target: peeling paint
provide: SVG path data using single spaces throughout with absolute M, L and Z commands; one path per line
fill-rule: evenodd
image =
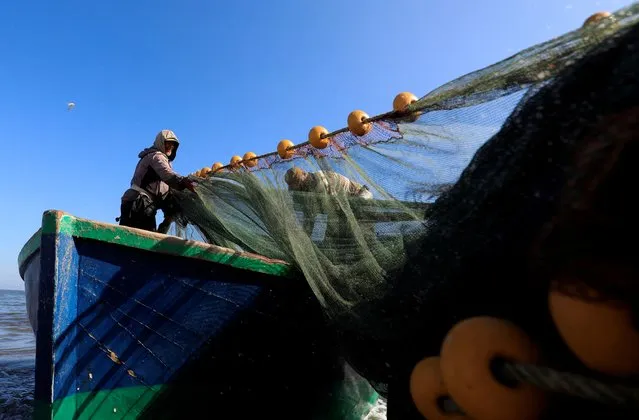
M 113 351 L 109 350 L 108 355 L 111 360 L 115 363 L 118 364 L 122 364 L 122 363 L 117 355 Z

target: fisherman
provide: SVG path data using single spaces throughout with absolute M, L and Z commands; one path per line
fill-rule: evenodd
M 288 170 L 285 175 L 285 180 L 290 191 L 299 191 L 319 193 L 325 193 L 331 195 L 341 194 L 367 199 L 372 199 L 373 195 L 366 185 L 359 184 L 338 173 L 331 171 L 327 171 L 307 172 L 297 167 L 293 167 Z
M 172 130 L 163 130 L 157 134 L 153 146 L 142 151 L 137 155 L 140 159 L 135 169 L 130 188 L 123 195 L 121 201 L 121 216 L 115 220 L 121 225 L 142 229 L 150 231 L 156 231 L 156 221 L 155 217 L 158 209 L 162 210 L 165 218 L 157 232 L 166 233 L 177 210 L 177 205 L 171 193 L 171 189 L 179 190 L 188 189 L 194 192 L 194 183 L 187 178 L 179 175 L 173 170 L 171 162 L 175 159 L 179 145 L 178 138 Z
M 331 195 L 331 196 L 343 194 L 368 200 L 374 198 L 368 187 L 351 180 L 344 176 L 332 171 L 325 171 L 309 172 L 297 167 L 292 167 L 285 173 L 285 178 L 289 191 L 297 191 Z M 326 217 L 326 229 L 324 235 L 324 240 L 330 242 L 342 237 L 350 238 L 353 234 L 344 215 L 342 208 L 324 200 L 319 200 L 309 197 L 300 197 L 301 209 L 304 215 L 302 226 L 304 230 L 310 237 L 313 233 L 316 217 L 323 213 Z M 356 211 L 358 206 L 353 206 L 351 210 Z

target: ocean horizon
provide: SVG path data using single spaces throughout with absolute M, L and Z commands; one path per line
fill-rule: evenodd
M 25 294 L 23 290 L 16 290 L 0 289 L 0 420 L 19 420 L 31 418 L 32 414 L 34 383 L 35 355 L 35 338 L 27 316 L 25 300 Z

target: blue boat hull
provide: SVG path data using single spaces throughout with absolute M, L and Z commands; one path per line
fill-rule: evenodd
M 43 418 L 163 418 L 219 413 L 220 417 L 251 418 L 271 413 L 280 418 L 321 418 L 343 374 L 335 339 L 325 324 L 321 310 L 302 278 L 275 272 L 285 265 L 243 255 L 217 264 L 206 259 L 166 252 L 186 245 L 176 238 L 158 237 L 155 246 L 143 248 L 94 239 L 63 228 L 45 229 L 46 219 L 56 219 L 59 226 L 63 213 L 46 214 L 39 245 L 21 264 L 29 310 L 37 341 L 35 398 L 38 404 L 37 416 Z M 143 233 L 116 228 L 115 235 Z

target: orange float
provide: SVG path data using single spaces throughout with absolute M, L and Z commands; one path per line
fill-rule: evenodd
M 363 121 L 369 118 L 368 114 L 360 110 L 355 110 L 348 115 L 347 122 L 348 127 L 349 131 L 357 136 L 362 136 L 370 132 L 372 128 L 372 124 Z
M 238 155 L 233 155 L 230 161 L 230 166 L 235 169 L 239 167 L 239 162 L 243 161 L 242 160 L 242 157 Z
M 294 150 L 289 150 L 289 148 L 293 147 L 294 143 L 288 139 L 284 139 L 279 142 L 277 146 L 277 152 L 281 159 L 290 159 L 292 156 L 293 158 Z
M 417 101 L 417 97 L 413 94 L 409 92 L 402 92 L 397 95 L 394 99 L 393 104 L 393 111 L 403 111 L 411 104 Z
M 549 294 L 549 309 L 554 322 L 562 338 L 575 355 L 588 367 L 597 371 L 616 376 L 629 376 L 639 374 L 639 332 L 633 324 L 633 315 L 631 307 L 625 302 L 604 299 L 593 289 L 584 285 L 579 294 L 565 293 L 552 289 Z M 614 276 L 614 272 L 609 275 Z
M 329 133 L 327 129 L 321 126 L 313 126 L 309 132 L 308 136 L 308 140 L 310 144 L 314 147 L 318 149 L 322 149 L 326 148 L 329 144 L 329 139 L 321 137 Z
M 476 420 L 534 420 L 539 418 L 545 406 L 546 396 L 542 390 L 530 384 L 518 383 L 516 387 L 511 387 L 504 384 L 494 376 L 492 369 L 494 362 L 500 359 L 516 362 L 533 364 L 538 362 L 539 358 L 538 350 L 527 334 L 510 322 L 490 317 L 478 317 L 462 321 L 451 329 L 444 340 L 441 350 L 441 369 L 444 382 L 452 398 L 468 416 Z
M 399 112 L 403 111 L 411 104 L 417 101 L 419 99 L 415 95 L 409 92 L 402 92 L 397 95 L 394 99 L 393 104 L 393 110 Z M 416 112 L 403 119 L 411 122 L 415 121 L 419 118 L 419 114 L 420 113 Z
M 245 153 L 242 159 L 243 163 L 246 167 L 254 167 L 258 164 L 258 160 L 253 158 L 257 156 L 255 153 L 251 152 L 246 152 L 248 153 Z
M 211 172 L 211 168 L 207 167 L 205 167 L 200 170 L 200 177 L 204 178 Z
M 224 166 L 221 162 L 217 162 L 212 165 L 212 171 L 215 172 L 220 170 Z
M 599 12 L 595 13 L 587 18 L 582 26 L 586 26 L 598 23 L 604 19 L 609 18 L 613 15 L 611 13 L 606 11 L 601 11 L 603 12 Z
M 415 405 L 419 412 L 428 420 L 466 420 L 470 418 L 460 413 L 453 413 L 445 411 L 441 404 L 441 400 L 449 396 L 441 375 L 440 362 L 440 357 L 429 357 L 419 362 L 412 371 L 410 378 L 410 392 Z

